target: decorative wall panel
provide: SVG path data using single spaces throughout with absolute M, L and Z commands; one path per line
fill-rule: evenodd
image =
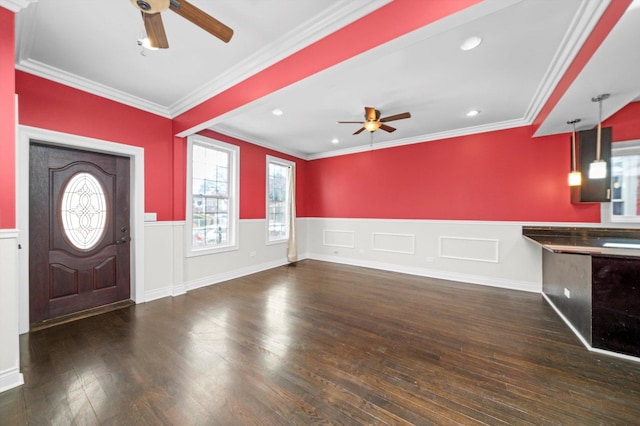
M 495 239 L 470 238 L 466 237 L 455 237 L 439 236 L 439 257 L 466 260 L 499 263 L 499 240 Z

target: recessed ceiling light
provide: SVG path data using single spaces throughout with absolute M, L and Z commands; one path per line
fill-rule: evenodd
M 340 141 L 336 138 L 333 138 L 331 141 L 332 144 L 338 144 L 339 142 Z
M 478 110 L 473 109 L 473 110 L 468 111 L 465 115 L 468 117 L 472 117 L 476 116 L 481 112 Z
M 283 114 L 283 110 L 279 109 L 280 108 L 276 108 L 272 110 L 272 114 L 276 116 L 282 116 Z
M 482 40 L 482 38 L 478 36 L 472 36 L 468 38 L 460 45 L 460 49 L 464 50 L 465 51 L 471 50 L 477 47 L 481 44 Z

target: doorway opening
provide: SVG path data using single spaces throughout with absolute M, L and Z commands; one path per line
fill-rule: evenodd
M 30 171 L 29 158 L 30 146 L 32 142 L 43 143 L 47 145 L 126 157 L 129 161 L 130 180 L 129 184 L 130 202 L 129 221 L 130 227 L 127 231 L 127 238 L 130 238 L 129 270 L 130 276 L 130 299 L 137 303 L 144 303 L 144 152 L 143 148 L 25 126 L 19 126 L 17 151 L 18 157 L 18 191 L 17 224 L 20 231 L 18 244 L 20 248 L 19 259 L 19 330 L 21 334 L 29 331 L 30 326 L 29 311 L 29 281 L 30 277 L 29 268 L 29 214 L 30 210 L 29 197 L 29 175 Z

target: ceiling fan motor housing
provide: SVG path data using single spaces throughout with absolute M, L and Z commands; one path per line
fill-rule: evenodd
M 150 14 L 162 12 L 168 9 L 170 5 L 170 0 L 131 0 L 132 3 L 140 10 L 145 13 L 149 13 Z

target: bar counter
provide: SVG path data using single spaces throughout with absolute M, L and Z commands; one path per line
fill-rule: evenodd
M 543 295 L 556 309 L 588 348 L 622 355 L 640 361 L 640 229 L 561 227 L 523 227 L 523 237 L 542 247 Z
M 613 255 L 623 256 L 640 257 L 640 229 L 596 228 L 562 227 L 530 227 L 524 226 L 523 231 L 524 237 L 538 244 L 543 248 L 552 252 L 569 253 Z

